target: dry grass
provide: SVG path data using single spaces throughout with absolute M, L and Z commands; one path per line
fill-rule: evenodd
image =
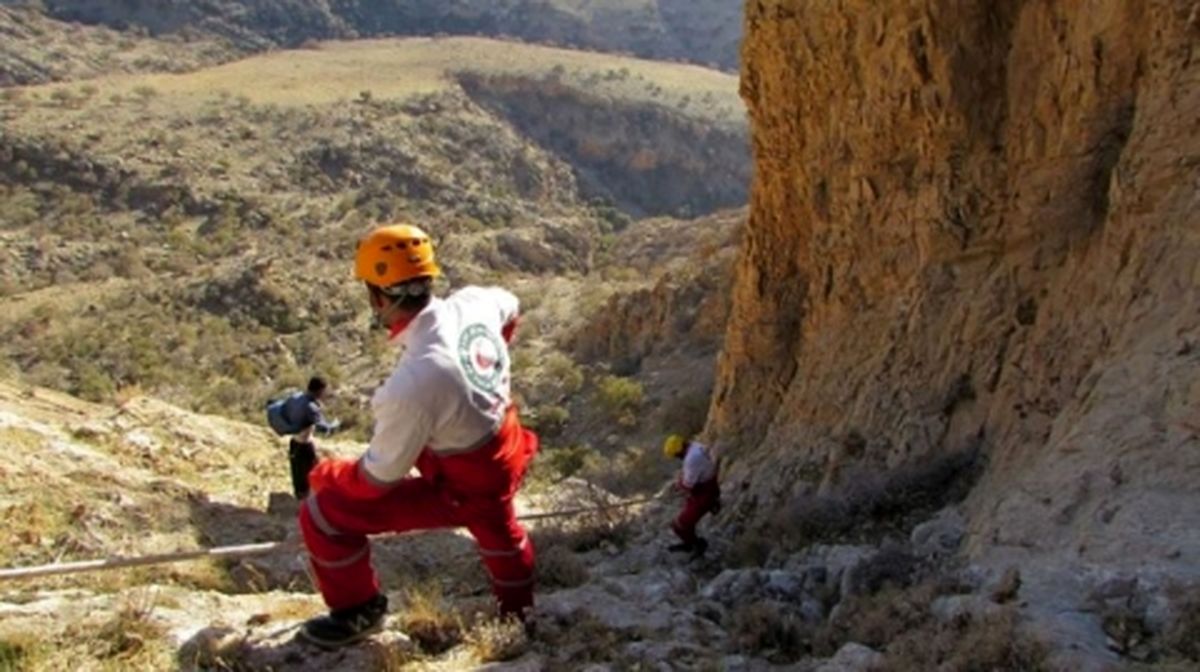
M 547 669 L 581 669 L 589 662 L 605 661 L 613 664 L 613 669 L 636 669 L 633 661 L 620 661 L 618 651 L 621 646 L 629 641 L 629 634 L 615 629 L 585 611 L 580 610 L 571 614 L 544 619 L 538 622 L 538 648 L 548 654 L 553 661 Z
M 1200 662 L 1200 586 L 1195 586 L 1186 592 L 1178 604 L 1176 617 L 1166 633 L 1166 643 L 1175 653 L 1192 662 Z
M 883 669 L 907 672 L 941 669 L 968 672 L 1032 672 L 1045 668 L 1045 651 L 1017 629 L 1017 610 L 1011 606 L 998 613 L 977 617 L 967 614 L 948 622 L 940 622 L 931 614 L 931 604 L 939 596 L 956 592 L 959 587 L 949 579 L 932 579 L 906 589 L 886 588 L 874 594 L 846 598 L 834 613 L 834 617 L 817 629 L 812 638 L 812 651 L 818 656 L 831 656 L 846 643 L 855 642 L 883 652 L 885 657 Z
M 777 545 L 777 541 L 759 531 L 746 531 L 734 538 L 730 550 L 726 556 L 727 563 L 734 567 L 760 567 L 767 561 L 772 551 Z
M 622 549 L 632 538 L 636 528 L 635 508 L 602 508 L 612 503 L 598 492 L 578 502 L 581 508 L 589 508 L 593 510 L 568 518 L 552 519 L 537 526 L 531 532 L 536 547 L 543 553 L 556 546 L 575 552 L 585 552 L 608 544 Z
M 538 585 L 543 588 L 569 588 L 579 586 L 587 582 L 590 576 L 587 566 L 577 555 L 564 546 L 557 545 L 544 549 L 539 549 L 536 567 Z
M 885 653 L 885 669 L 900 672 L 922 672 L 933 669 L 944 669 L 965 672 L 1035 672 L 1048 669 L 1045 651 L 1036 643 L 1028 640 L 1016 629 L 1017 618 L 1015 608 L 979 619 L 963 618 L 950 623 L 934 625 L 908 632 L 890 645 Z
M 435 581 L 429 581 L 421 586 L 407 590 L 404 594 L 404 609 L 399 615 L 400 629 L 415 641 L 423 652 L 430 654 L 439 654 L 461 643 L 464 636 L 464 625 L 462 617 L 445 596 L 441 585 Z
M 927 582 L 908 589 L 889 588 L 874 594 L 851 597 L 844 600 L 832 618 L 824 624 L 814 640 L 814 650 L 821 655 L 833 655 L 844 643 L 855 642 L 877 649 L 882 649 L 890 642 L 911 631 L 919 630 L 931 621 L 930 606 L 932 601 L 942 593 L 945 588 L 934 582 Z
M 810 650 L 813 628 L 802 622 L 798 617 L 787 613 L 780 604 L 772 602 L 757 602 L 741 606 L 733 612 L 730 627 L 732 640 L 739 650 L 750 653 L 768 655 L 774 662 L 793 661 Z
M 153 591 L 142 591 L 133 593 L 118 609 L 115 614 L 94 633 L 95 653 L 102 659 L 134 660 L 145 654 L 150 648 L 163 639 L 165 632 L 162 626 L 153 620 L 153 614 L 156 604 L 156 599 Z
M 29 634 L 0 637 L 0 672 L 17 672 L 30 669 L 32 660 L 36 659 L 42 652 L 43 645 Z
M 529 648 L 529 641 L 523 625 L 514 618 L 482 619 L 468 630 L 464 637 L 464 643 L 476 660 L 482 663 L 502 662 L 519 657 Z
M 876 538 L 896 529 L 906 530 L 914 523 L 928 518 L 930 514 L 950 502 L 957 501 L 964 497 L 981 470 L 978 453 L 968 450 L 957 453 L 902 465 L 886 472 L 864 468 L 849 469 L 840 480 L 842 485 L 827 495 L 804 495 L 789 502 L 771 521 L 774 530 L 793 548 L 810 543 L 857 538 Z
M 666 100 L 709 98 L 714 109 L 727 116 L 740 118 L 741 104 L 737 96 L 737 76 L 702 67 L 470 37 L 386 39 L 323 43 L 318 48 L 278 51 L 191 73 L 102 77 L 90 82 L 107 96 L 116 95 L 175 110 L 185 109 L 220 92 L 232 101 L 242 98 L 254 103 L 294 106 L 316 105 L 355 100 L 399 99 L 439 92 L 455 86 L 451 73 L 463 70 L 516 75 L 540 74 L 560 65 L 567 81 L 588 85 L 594 92 L 624 99 L 649 99 L 654 86 Z M 31 92 L 46 96 L 63 89 L 81 96 L 82 83 L 30 87 Z
M 115 611 L 98 620 L 91 618 L 72 623 L 59 632 L 52 626 L 39 626 L 36 632 L 10 632 L 0 639 L 0 671 L 55 672 L 66 670 L 97 670 L 101 671 L 169 669 L 173 667 L 173 650 L 164 629 L 154 618 L 155 598 L 151 591 L 135 591 L 126 598 Z

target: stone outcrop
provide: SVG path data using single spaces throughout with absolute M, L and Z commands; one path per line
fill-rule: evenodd
M 966 550 L 975 559 L 1046 559 L 1046 572 L 1078 565 L 1156 568 L 1177 576 L 1193 574 L 1200 542 L 1200 338 L 1200 223 L 1196 199 L 1200 148 L 1196 127 L 1200 11 L 1193 2 L 1119 0 L 828 2 L 751 0 L 747 5 L 742 89 L 751 117 L 756 168 L 751 211 L 708 430 L 730 446 L 735 526 L 763 520 L 778 504 L 817 493 L 833 497 L 857 475 L 886 472 L 956 454 L 975 454 L 984 468 L 965 502 Z M 1037 569 L 1021 591 L 1037 595 Z M 1047 580 L 1043 596 L 1062 593 Z

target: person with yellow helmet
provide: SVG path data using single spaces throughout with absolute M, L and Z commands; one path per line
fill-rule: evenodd
M 422 529 L 464 527 L 474 536 L 502 614 L 524 618 L 533 604 L 534 550 L 531 540 L 514 515 L 513 500 L 539 444 L 538 436 L 521 426 L 511 395 L 511 359 L 508 347 L 519 317 L 519 300 L 503 288 L 466 287 L 443 299 L 434 295 L 433 280 L 441 275 L 429 235 L 415 226 L 396 225 L 377 228 L 359 242 L 355 259 L 355 277 L 364 282 L 374 317 L 403 351 L 392 374 L 373 396 L 374 434 L 366 451 L 359 459 L 325 459 L 310 474 L 311 491 L 298 515 L 314 581 L 331 612 L 303 624 L 299 636 L 330 649 L 357 641 L 380 628 L 388 604 L 371 563 L 368 535 Z M 414 465 L 421 476 L 408 476 Z
M 718 460 L 715 449 L 694 440 L 687 440 L 683 435 L 673 434 L 664 439 L 663 450 L 665 456 L 671 459 L 681 459 L 683 463 L 676 487 L 685 492 L 687 496 L 683 509 L 672 523 L 672 529 L 681 541 L 667 548 L 673 552 L 689 552 L 696 556 L 703 555 L 708 546 L 707 541 L 696 533 L 697 525 L 705 514 L 720 512 L 720 496 Z

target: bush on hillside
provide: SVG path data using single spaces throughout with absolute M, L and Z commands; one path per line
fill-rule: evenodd
M 611 420 L 624 427 L 631 427 L 638 424 L 638 413 L 641 409 L 644 398 L 644 390 L 640 383 L 632 379 L 610 375 L 606 375 L 597 382 L 597 399 L 601 407 Z

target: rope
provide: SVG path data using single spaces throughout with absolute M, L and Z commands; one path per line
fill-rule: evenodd
M 166 564 L 205 558 L 216 559 L 233 559 L 260 556 L 299 547 L 299 540 L 284 541 L 237 545 L 148 555 L 120 557 L 5 569 L 0 569 L 0 582 L 4 581 L 61 575 L 85 573 L 113 569 Z M 599 506 L 529 514 L 518 516 L 518 520 L 527 521 L 571 517 L 583 514 L 631 507 L 663 498 L 662 495 L 618 502 Z

